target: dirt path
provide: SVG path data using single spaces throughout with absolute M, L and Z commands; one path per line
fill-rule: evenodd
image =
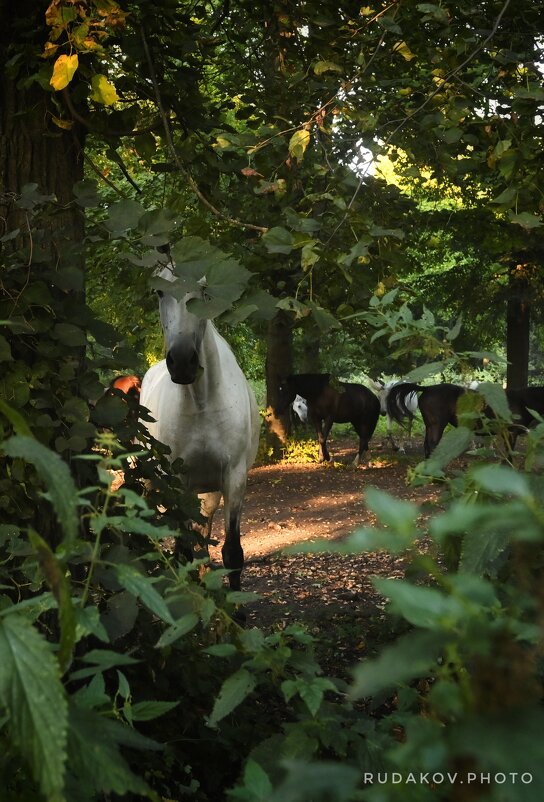
M 281 550 L 299 543 L 320 539 L 337 540 L 346 536 L 359 526 L 376 522 L 373 516 L 366 508 L 363 495 L 366 488 L 372 485 L 399 497 L 422 503 L 436 501 L 439 492 L 433 487 L 415 489 L 406 484 L 406 470 L 421 459 L 419 442 L 404 456 L 398 456 L 386 448 L 373 447 L 368 467 L 352 468 L 350 464 L 356 446 L 350 441 L 333 442 L 330 447 L 336 461 L 333 465 L 305 464 L 285 464 L 255 467 L 250 473 L 243 517 L 243 545 L 246 561 L 242 579 L 243 589 L 257 592 L 262 599 L 247 607 L 248 624 L 264 628 L 285 626 L 292 621 L 300 621 L 329 639 L 331 650 L 336 653 L 349 652 L 352 659 L 361 650 L 365 650 L 373 629 L 383 623 L 383 600 L 375 591 L 371 582 L 372 576 L 402 576 L 404 571 L 402 559 L 381 553 L 350 555 L 328 554 L 282 554 Z M 211 550 L 213 560 L 220 562 L 221 524 L 219 512 L 213 531 L 220 543 Z

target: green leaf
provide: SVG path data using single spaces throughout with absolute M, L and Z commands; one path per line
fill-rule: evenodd
M 332 691 L 337 692 L 337 689 L 331 680 L 323 677 L 314 677 L 308 680 L 305 679 L 289 680 L 282 682 L 282 688 L 286 701 L 289 701 L 295 694 L 299 695 L 306 705 L 311 715 L 315 717 L 320 708 L 326 691 Z
M 508 422 L 512 421 L 512 416 L 508 402 L 507 396 L 504 390 L 499 384 L 485 382 L 478 385 L 476 392 L 484 397 L 486 402 L 497 416 Z
M 141 218 L 145 212 L 144 207 L 138 202 L 128 199 L 116 203 L 111 205 L 108 210 L 108 217 L 104 224 L 110 231 L 119 234 L 128 230 L 137 228 Z
M 4 362 L 13 361 L 10 344 L 4 336 L 0 334 L 0 362 Z
M 312 240 L 302 247 L 301 254 L 301 267 L 306 273 L 314 264 L 318 262 L 320 258 L 320 253 L 314 248 L 318 241 Z
M 111 704 L 111 700 L 105 690 L 105 681 L 102 674 L 96 674 L 87 685 L 80 688 L 71 696 L 79 707 L 83 707 L 91 709 L 98 708 Z
M 166 603 L 162 597 L 153 586 L 156 579 L 145 575 L 141 573 L 131 565 L 123 564 L 119 564 L 112 567 L 118 581 L 124 588 L 138 598 L 147 606 L 149 610 L 155 614 L 162 620 L 169 624 L 174 624 L 175 622 Z
M 73 186 L 73 191 L 76 203 L 84 208 L 97 207 L 100 203 L 100 197 L 97 190 L 97 181 L 86 179 L 76 182 Z
M 515 496 L 529 500 L 532 498 L 532 492 L 526 477 L 518 471 L 503 465 L 489 465 L 476 468 L 473 472 L 473 477 L 477 485 L 483 488 L 489 492 L 509 496 Z
M 226 602 L 233 604 L 244 604 L 251 603 L 260 599 L 261 597 L 260 595 L 252 591 L 229 591 L 226 595 Z
M 26 436 L 14 436 L 3 443 L 0 447 L 7 455 L 13 458 L 21 458 L 33 464 L 48 490 L 48 497 L 54 509 L 67 541 L 71 542 L 76 539 L 79 523 L 77 490 L 68 467 L 58 454 L 53 452 L 34 439 Z
M 230 643 L 221 643 L 217 644 L 214 644 L 208 647 L 203 650 L 204 652 L 213 656 L 220 657 L 230 657 L 236 654 L 238 650 L 234 644 Z
M 156 644 L 157 649 L 169 646 L 175 642 L 181 637 L 191 631 L 199 623 L 199 617 L 195 613 L 191 612 L 186 614 L 165 631 Z
M 243 778 L 245 787 L 251 791 L 253 802 L 268 802 L 272 791 L 272 785 L 267 774 L 258 763 L 250 758 L 245 766 Z
M 450 343 L 457 338 L 461 331 L 463 320 L 462 314 L 460 314 L 456 322 L 453 327 L 446 332 L 446 338 Z
M 511 206 L 517 196 L 518 192 L 517 188 L 513 186 L 506 188 L 499 196 L 490 201 L 491 203 L 504 206 Z
M 355 798 L 356 790 L 360 780 L 360 772 L 352 766 L 325 761 L 318 763 L 314 763 L 303 761 L 286 761 L 284 765 L 288 770 L 287 777 L 276 789 L 272 795 L 267 798 L 266 802 L 330 802 L 349 802 Z
M 540 215 L 528 212 L 524 212 L 516 214 L 509 212 L 508 216 L 511 223 L 519 225 L 526 230 L 531 230 L 542 226 L 543 224 L 542 216 Z
M 279 225 L 268 230 L 262 237 L 263 242 L 264 242 L 269 253 L 273 253 L 290 254 L 294 247 L 293 238 L 291 232 Z
M 392 645 L 384 648 L 375 660 L 366 660 L 357 667 L 354 672 L 354 682 L 350 691 L 350 696 L 355 699 L 372 696 L 381 691 L 426 675 L 430 673 L 434 667 L 443 647 L 446 637 L 444 633 L 432 631 L 416 631 L 403 636 Z
M 73 324 L 65 323 L 57 323 L 53 328 L 53 336 L 59 340 L 59 342 L 66 346 L 73 347 L 85 346 L 87 342 L 86 332 L 80 327 Z
M 151 701 L 144 701 L 131 705 L 130 711 L 131 719 L 134 721 L 147 721 L 155 719 L 163 715 L 178 706 L 181 702 L 172 702 L 149 700 Z
M 9 714 L 9 729 L 14 742 L 30 766 L 34 777 L 47 800 L 62 800 L 67 751 L 68 707 L 64 689 L 60 680 L 58 662 L 50 646 L 26 618 L 12 613 L 0 620 L 0 699 L 3 707 Z
M 326 333 L 332 330 L 341 328 L 341 325 L 337 319 L 327 310 L 319 306 L 313 302 L 309 302 L 308 305 L 311 310 L 311 315 L 315 322 L 318 328 L 322 333 Z
M 62 673 L 66 670 L 72 658 L 73 649 L 76 642 L 76 618 L 71 596 L 71 585 L 66 574 L 66 567 L 53 552 L 44 539 L 31 529 L 29 533 L 29 539 L 38 557 L 40 566 L 58 604 L 60 625 L 60 641 L 57 655 Z
M 75 784 L 67 798 L 79 799 L 81 795 L 81 786 L 85 788 L 86 799 L 99 796 L 113 794 L 123 795 L 131 792 L 138 795 L 149 797 L 151 792 L 144 780 L 134 774 L 122 755 L 120 749 L 123 744 L 144 750 L 157 750 L 162 748 L 157 743 L 140 735 L 134 730 L 118 722 L 110 721 L 93 711 L 72 703 L 70 707 L 69 728 L 69 751 L 70 777 Z
M 350 249 L 349 253 L 341 255 L 338 259 L 337 262 L 345 267 L 350 267 L 354 260 L 358 260 L 363 257 L 367 257 L 369 253 L 369 247 L 372 242 L 371 237 L 363 237 Z
M 25 437 L 32 438 L 32 433 L 23 416 L 0 398 L 0 413 L 4 415 L 9 421 L 11 423 L 17 434 Z
M 368 508 L 376 514 L 381 523 L 403 533 L 412 530 L 415 522 L 419 514 L 419 510 L 418 506 L 410 502 L 396 498 L 389 494 L 374 487 L 369 487 L 365 492 L 365 501 Z
M 212 712 L 206 721 L 210 727 L 216 727 L 219 722 L 230 713 L 253 691 L 256 686 L 256 677 L 246 669 L 242 668 L 225 680 L 222 686 L 213 708 Z
M 428 363 L 411 371 L 406 375 L 405 380 L 408 382 L 418 382 L 423 379 L 441 372 L 445 364 L 441 361 L 439 362 Z
M 454 126 L 445 129 L 442 135 L 442 138 L 446 143 L 451 144 L 458 142 L 461 138 L 464 132 L 461 128 Z
M 544 724 L 544 716 L 539 706 L 523 707 L 518 704 L 503 712 L 475 715 L 466 715 L 451 728 L 449 734 L 449 742 L 454 754 L 465 757 L 470 754 L 477 759 L 479 772 L 488 773 L 503 772 L 509 777 L 509 772 L 516 773 L 518 780 L 525 773 L 529 774 L 531 782 L 522 784 L 511 783 L 507 793 L 497 798 L 507 799 L 513 802 L 540 802 L 544 794 L 544 766 L 541 759 L 541 735 Z
M 403 580 L 376 578 L 372 582 L 378 590 L 391 601 L 391 607 L 394 612 L 402 616 L 413 625 L 427 629 L 442 629 L 452 627 L 463 615 L 466 608 L 456 599 L 446 595 L 435 588 L 414 585 Z
M 423 463 L 417 467 L 416 472 L 425 475 L 433 475 L 440 474 L 447 465 L 462 454 L 470 447 L 473 437 L 473 432 L 469 429 L 463 426 L 451 429 L 445 433 L 429 458 Z
M 93 664 L 93 667 L 78 670 L 70 674 L 70 679 L 75 680 L 94 675 L 120 665 L 134 665 L 140 661 L 128 655 L 118 653 L 108 649 L 93 649 L 81 658 L 84 662 Z

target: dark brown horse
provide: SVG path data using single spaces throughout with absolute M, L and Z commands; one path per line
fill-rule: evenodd
M 330 374 L 307 374 L 290 374 L 280 383 L 278 397 L 277 412 L 282 415 L 294 400 L 297 394 L 306 400 L 308 407 L 308 417 L 315 427 L 319 444 L 320 462 L 332 461 L 326 443 L 333 423 L 351 423 L 359 437 L 359 447 L 353 465 L 360 464 L 373 434 L 380 414 L 380 404 L 378 399 L 368 388 L 358 384 L 339 382 L 343 391 L 339 391 L 330 385 Z
M 427 459 L 438 444 L 447 425 L 458 426 L 457 403 L 460 396 L 466 392 L 475 392 L 461 386 L 447 383 L 425 386 L 409 383 L 403 383 L 392 387 L 387 399 L 387 412 L 401 424 L 404 418 L 413 419 L 414 415 L 407 405 L 407 400 L 413 392 L 418 393 L 418 404 L 425 426 L 424 452 Z M 510 447 L 514 448 L 517 436 L 537 422 L 530 410 L 536 411 L 540 415 L 544 415 L 544 387 L 529 387 L 518 389 L 506 389 L 506 396 L 513 419 L 513 423 L 509 428 Z M 482 414 L 489 418 L 495 417 L 492 409 L 486 405 Z

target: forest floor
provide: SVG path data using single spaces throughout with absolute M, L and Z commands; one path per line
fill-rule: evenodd
M 423 459 L 421 438 L 414 438 L 406 447 L 406 454 L 400 454 L 376 440 L 371 443 L 367 465 L 355 468 L 350 465 L 356 450 L 356 440 L 329 440 L 334 462 L 326 465 L 308 462 L 256 466 L 250 471 L 242 521 L 242 544 L 246 555 L 241 589 L 257 593 L 260 598 L 246 607 L 247 626 L 256 626 L 266 631 L 284 628 L 294 622 L 301 622 L 320 639 L 322 668 L 337 675 L 346 674 L 351 666 L 392 636 L 383 598 L 373 587 L 372 576 L 403 577 L 405 569 L 403 558 L 382 552 L 351 554 L 326 553 L 293 553 L 292 547 L 317 540 L 340 541 L 360 526 L 375 524 L 376 518 L 365 506 L 364 494 L 367 487 L 376 487 L 397 497 L 423 504 L 423 520 L 427 509 L 436 508 L 440 493 L 436 485 L 413 488 L 407 482 L 407 470 Z M 221 562 L 222 522 L 219 510 L 212 533 L 219 543 L 210 550 L 214 564 Z

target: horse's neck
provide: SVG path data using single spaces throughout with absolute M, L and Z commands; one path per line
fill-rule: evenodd
M 186 391 L 198 408 L 202 409 L 217 399 L 222 400 L 225 390 L 223 382 L 224 366 L 222 360 L 223 345 L 228 348 L 225 342 L 211 321 L 207 321 L 199 352 L 199 359 L 202 369 L 202 373 L 193 384 L 185 386 Z

